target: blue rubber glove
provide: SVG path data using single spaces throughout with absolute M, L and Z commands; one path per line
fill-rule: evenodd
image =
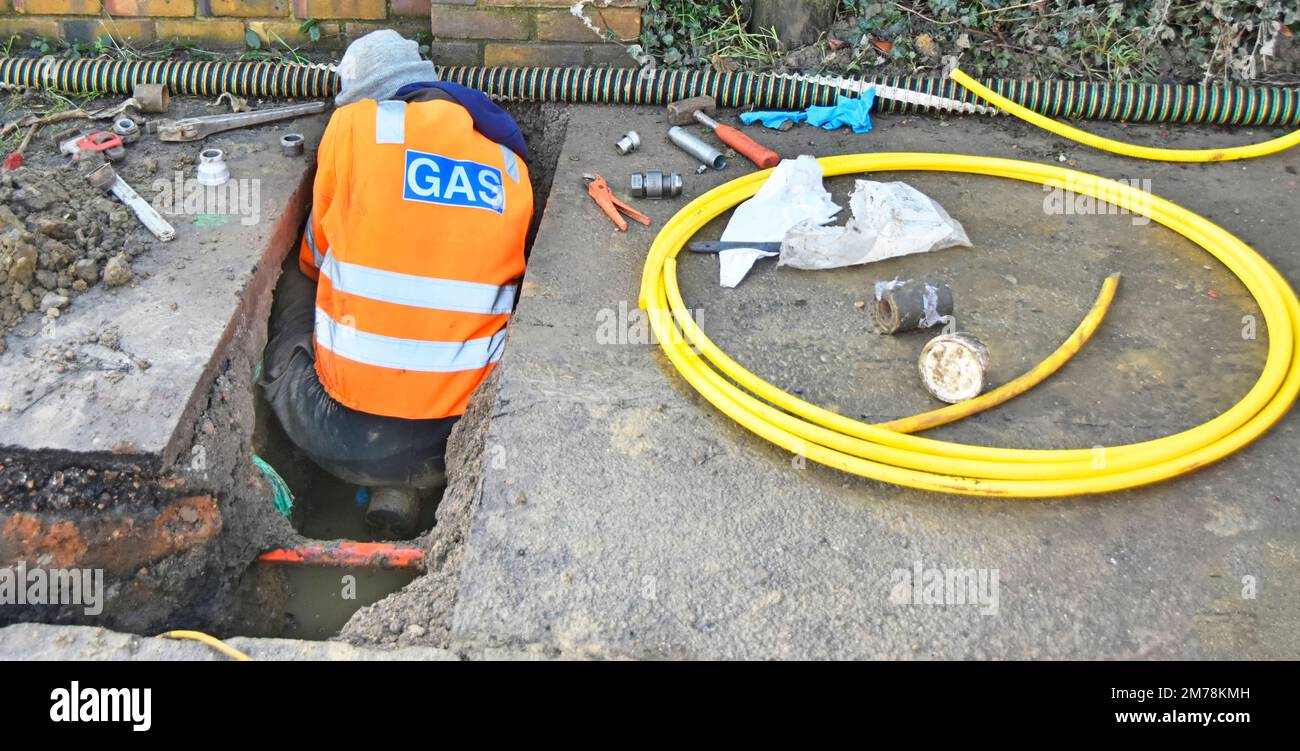
M 741 113 L 740 118 L 743 124 L 751 125 L 758 121 L 767 128 L 778 129 L 784 122 L 804 122 L 807 118 L 807 113 L 790 111 L 753 111 Z
M 870 131 L 872 126 L 869 114 L 875 95 L 874 91 L 868 90 L 861 98 L 843 97 L 833 106 L 811 106 L 806 112 L 807 122 L 827 130 L 833 130 L 846 125 L 852 128 L 855 133 L 865 133 Z
M 851 127 L 856 133 L 866 133 L 872 129 L 869 113 L 874 102 L 875 94 L 874 90 L 867 90 L 861 98 L 843 97 L 833 106 L 811 106 L 805 112 L 783 111 L 757 111 L 741 113 L 740 119 L 746 126 L 759 122 L 766 127 L 776 129 L 786 122 L 807 123 L 828 130 L 833 130 L 846 125 Z

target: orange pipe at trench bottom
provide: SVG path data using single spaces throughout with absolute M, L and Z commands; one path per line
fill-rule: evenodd
M 424 571 L 427 564 L 427 554 L 421 549 L 390 543 L 369 543 L 345 541 L 336 543 L 312 543 L 296 546 L 277 548 L 261 554 L 256 559 L 260 562 L 293 565 L 311 565 Z

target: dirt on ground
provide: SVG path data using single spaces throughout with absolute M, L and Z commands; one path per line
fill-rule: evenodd
M 258 412 L 254 376 L 265 342 L 265 325 L 273 298 L 258 299 L 210 389 L 188 445 L 171 466 L 124 466 L 109 470 L 63 457 L 31 457 L 0 464 L 0 501 L 6 508 L 74 513 L 118 509 L 143 518 L 166 513 L 167 504 L 180 493 L 213 498 L 221 527 L 203 547 L 180 555 L 165 555 L 114 583 L 115 613 L 97 624 L 146 634 L 162 628 L 194 627 L 221 633 L 277 633 L 284 625 L 288 583 L 273 570 L 250 564 L 262 550 L 306 539 L 272 508 L 270 486 L 254 467 L 251 455 L 269 448 L 253 438 L 274 433 L 273 417 Z M 159 246 L 126 207 L 91 187 L 68 157 L 60 154 L 44 131 L 30 146 L 25 167 L 0 175 L 0 332 L 32 337 L 94 285 L 119 285 L 144 276 L 130 265 L 139 255 Z M 464 539 L 479 491 L 478 461 L 493 399 L 493 381 L 483 388 L 449 446 L 449 486 L 437 513 L 437 525 L 417 541 L 431 551 L 429 574 L 379 605 L 362 610 L 344 633 L 353 642 L 446 644 Z M 528 162 L 535 193 L 535 216 L 528 236 L 530 245 L 545 207 L 568 120 L 568 108 L 551 104 L 519 104 L 508 107 L 526 134 L 531 153 Z M 145 188 L 159 174 L 193 167 L 190 151 L 142 141 L 115 167 L 129 184 Z M 133 362 L 120 350 L 118 328 L 109 326 L 93 335 L 110 380 L 116 368 L 149 368 L 149 362 Z M 9 97 L 0 104 L 6 119 L 42 109 L 44 102 L 26 95 Z M 37 354 L 54 369 L 74 367 L 56 347 L 37 345 Z M 295 461 L 267 454 L 292 484 L 301 484 Z M 200 101 L 174 102 L 172 115 L 211 113 Z M 40 619 L 60 623 L 81 622 L 77 612 L 52 609 Z M 251 601 L 259 604 L 252 608 L 232 605 Z M 393 613 L 401 614 L 394 633 Z M 99 124 L 85 122 L 83 132 Z
M 502 105 L 516 121 L 524 135 L 530 151 L 527 161 L 534 194 L 534 216 L 529 228 L 525 246 L 527 253 L 531 251 L 556 171 L 559 152 L 562 147 L 571 111 L 563 105 L 552 103 L 537 104 L 517 103 L 508 103 Z
M 25 167 L 0 174 L 0 335 L 18 326 L 24 316 L 35 311 L 54 319 L 82 293 L 99 282 L 111 287 L 128 283 L 132 276 L 130 260 L 150 247 L 134 225 L 132 212 L 91 186 L 80 173 L 70 168 Z M 6 346 L 0 338 L 0 352 Z
M 98 284 L 116 288 L 130 283 L 137 277 L 131 263 L 142 254 L 161 244 L 138 221 L 131 209 L 89 183 L 84 174 L 105 161 L 96 155 L 79 161 L 60 152 L 58 142 L 106 129 L 104 120 L 79 119 L 40 128 L 25 151 L 23 165 L 13 170 L 0 170 L 0 353 L 7 348 L 3 336 L 29 322 L 19 333 L 30 336 L 40 329 L 42 316 L 48 323 L 76 304 L 76 298 Z M 143 140 L 127 147 L 127 158 L 112 165 L 121 177 L 140 192 L 159 175 L 191 166 L 195 157 L 173 145 Z M 51 103 L 36 93 L 11 94 L 0 100 L 0 119 L 10 122 L 29 114 L 49 113 Z M 214 110 L 195 102 L 179 103 L 174 109 L 210 115 Z M 83 103 L 81 108 L 91 112 L 118 104 L 115 100 L 106 99 Z M 128 113 L 143 124 L 146 120 L 133 111 Z
M 38 527 L 18 537 L 32 541 L 46 556 L 66 552 L 67 561 L 43 560 L 44 565 L 70 565 L 79 562 L 88 540 L 73 522 L 40 522 L 53 512 L 68 520 L 77 516 L 102 517 L 107 509 L 115 519 L 154 519 L 152 526 L 169 525 L 168 535 L 199 535 L 201 544 L 187 544 L 145 553 L 120 545 L 105 545 L 103 549 L 119 549 L 127 559 L 145 558 L 148 562 L 125 571 L 112 560 L 94 561 L 112 573 L 106 599 L 114 605 L 92 623 L 134 633 L 151 633 L 170 628 L 196 628 L 220 632 L 229 621 L 232 605 L 249 588 L 250 564 L 258 554 L 296 536 L 288 522 L 273 510 L 270 487 L 253 465 L 250 434 L 254 420 L 253 374 L 265 342 L 264 327 L 248 327 L 231 347 L 222 373 L 214 380 L 187 447 L 173 465 L 159 467 L 133 463 L 107 467 L 65 456 L 11 457 L 0 463 L 0 510 L 10 513 L 11 525 L 26 519 Z M 80 608 L 51 606 L 37 609 L 0 611 L 0 624 L 11 622 L 4 614 L 51 623 L 86 623 Z M 244 628 L 271 631 L 283 611 L 283 598 L 269 597 L 281 606 L 241 610 L 241 614 L 259 621 Z M 99 536 L 116 540 L 137 530 L 104 522 Z M 202 514 L 176 505 L 177 496 L 206 499 Z M 258 315 L 264 321 L 270 305 L 269 295 Z M 7 551 L 34 561 L 42 560 L 18 551 Z

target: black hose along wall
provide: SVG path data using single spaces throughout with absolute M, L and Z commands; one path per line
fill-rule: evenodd
M 800 109 L 816 104 L 829 104 L 839 95 L 836 88 L 762 74 L 659 69 L 647 74 L 634 69 L 562 68 L 445 67 L 438 70 L 444 79 L 480 89 L 497 99 L 548 102 L 664 105 L 681 98 L 711 93 L 725 108 Z M 1300 89 L 1257 87 L 985 79 L 981 82 L 1023 106 L 1050 117 L 1129 121 L 1300 126 Z M 136 83 L 167 83 L 173 95 L 215 96 L 228 90 L 238 95 L 295 98 L 331 98 L 338 88 L 337 76 L 327 67 L 259 62 L 26 58 L 0 58 L 0 85 L 53 89 L 70 92 L 127 95 Z M 973 95 L 949 79 L 888 76 L 872 79 L 879 83 L 968 102 L 977 101 Z M 888 113 L 930 112 L 935 108 L 879 99 L 876 109 Z

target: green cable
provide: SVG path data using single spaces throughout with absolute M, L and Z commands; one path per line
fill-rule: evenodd
M 293 495 L 287 484 L 279 474 L 261 457 L 253 454 L 253 463 L 262 473 L 271 485 L 274 493 L 274 504 L 277 511 L 287 519 L 293 507 L 294 499 Z

